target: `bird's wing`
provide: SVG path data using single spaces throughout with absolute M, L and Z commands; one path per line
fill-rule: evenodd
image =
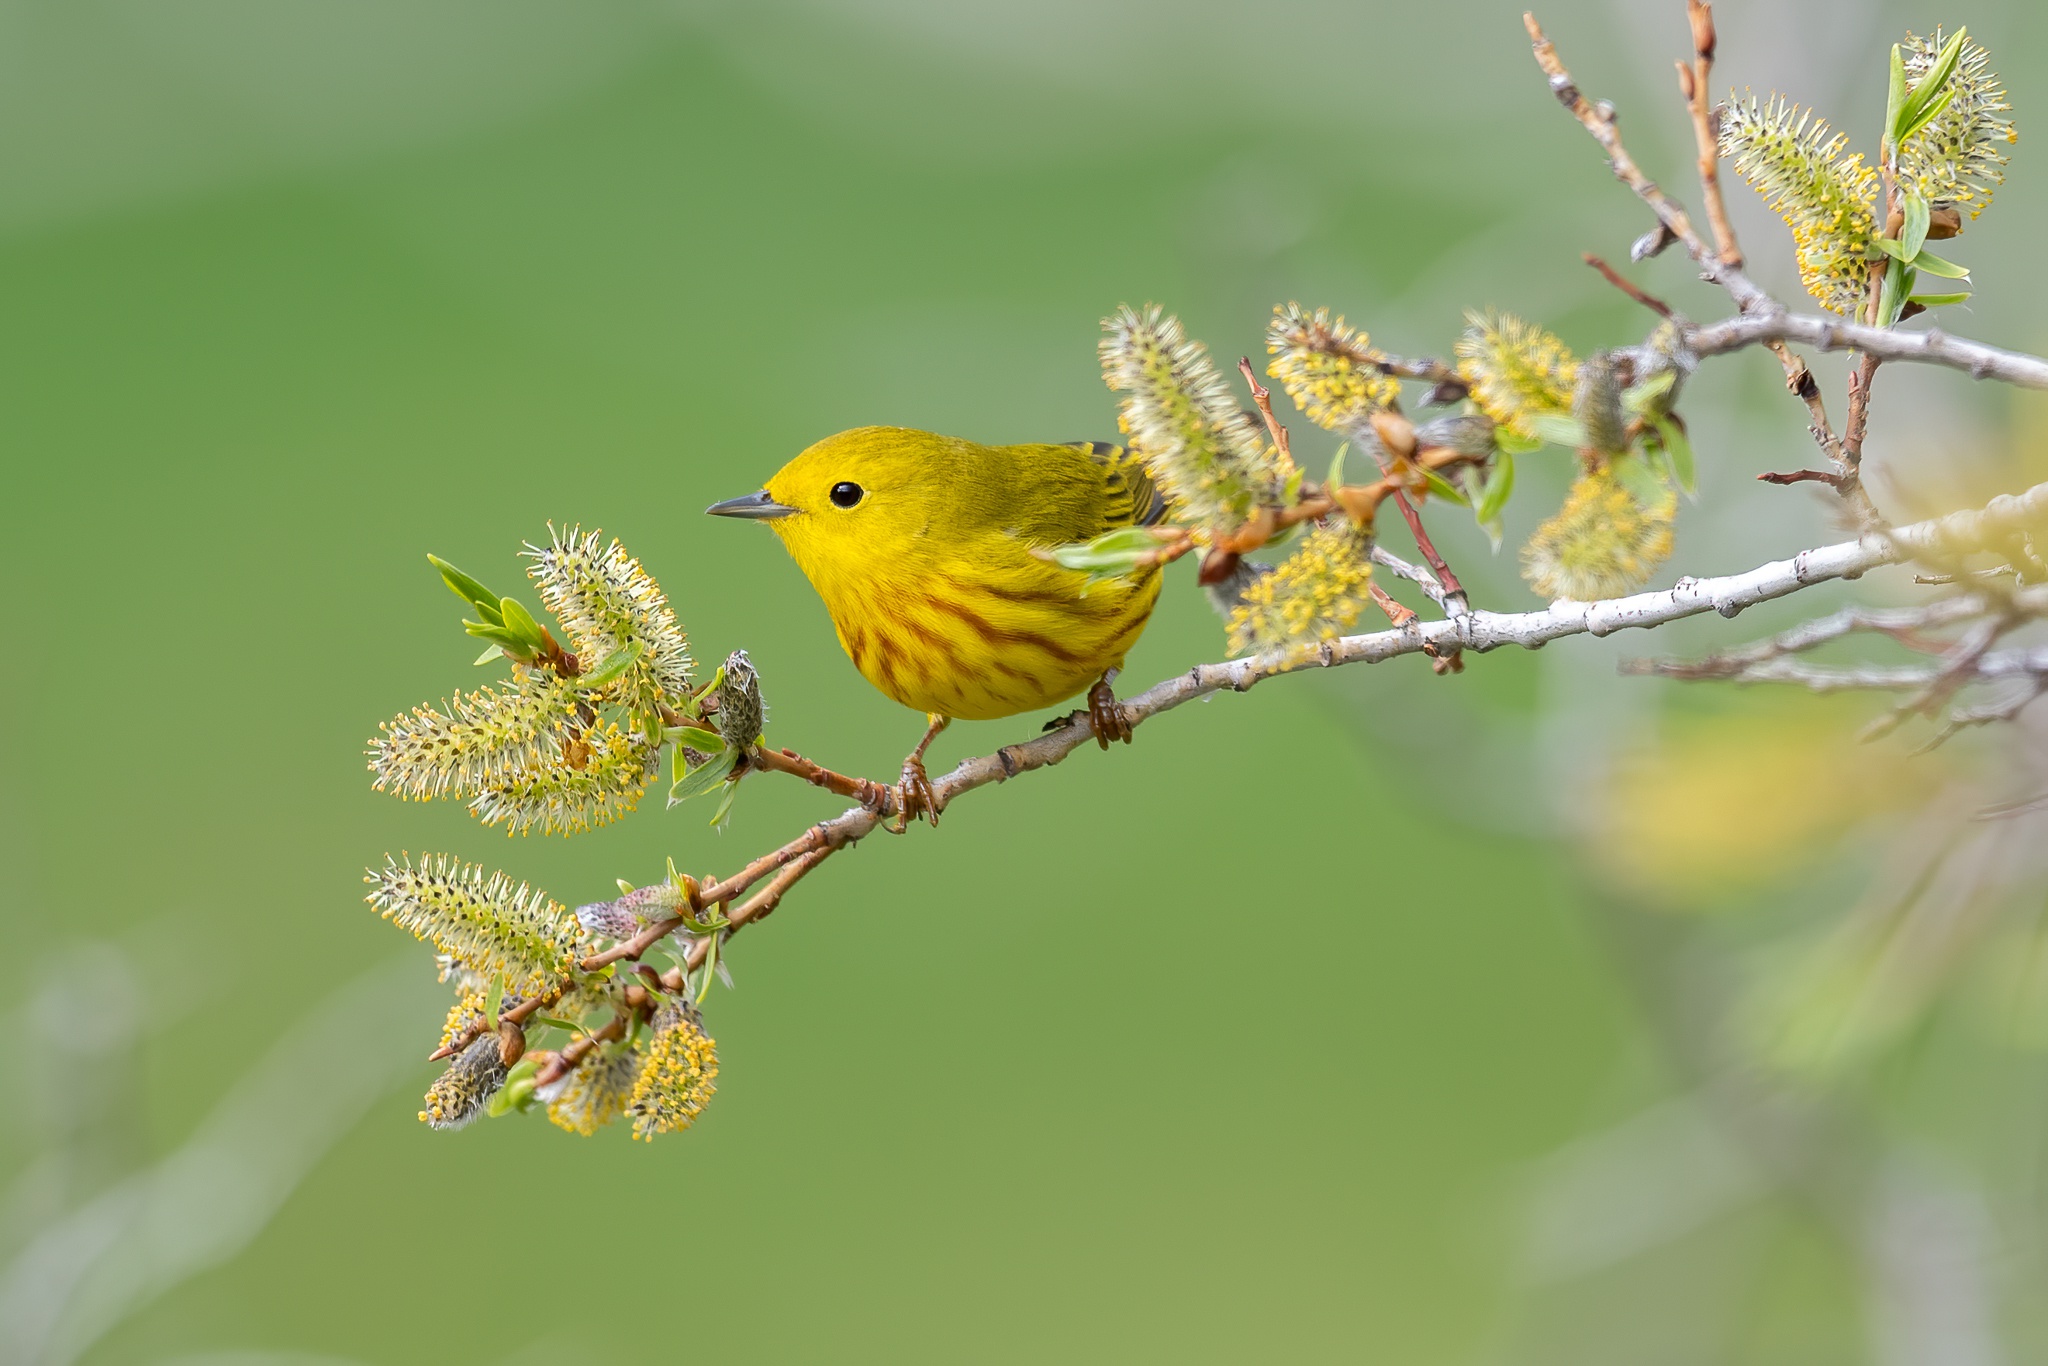
M 1101 532 L 1129 526 L 1152 526 L 1163 520 L 1166 513 L 1166 501 L 1154 485 L 1139 458 L 1126 448 L 1099 442 L 1075 441 L 1060 444 L 1085 453 L 1102 471 L 1104 494 Z

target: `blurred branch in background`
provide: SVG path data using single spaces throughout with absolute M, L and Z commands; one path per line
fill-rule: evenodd
M 363 1113 L 408 1071 L 404 1041 L 417 1027 L 414 1015 L 432 996 L 410 956 L 372 969 L 344 986 L 287 1031 L 219 1103 L 183 1145 L 145 1170 L 124 1177 L 75 1207 L 45 1210 L 0 1274 L 0 1362 L 10 1366 L 63 1366 L 78 1359 L 122 1322 L 180 1283 L 232 1258 L 256 1238 L 297 1186 Z M 99 1085 L 86 1068 L 60 1054 L 45 1060 L 60 1071 L 47 1085 L 90 1093 Z M 40 1184 L 71 1138 L 57 1135 L 58 1143 L 28 1178 Z M 61 992 L 79 966 L 68 962 L 47 985 Z M 94 961 L 103 969 L 113 955 L 99 952 Z M 73 1011 L 61 1019 L 93 1018 Z

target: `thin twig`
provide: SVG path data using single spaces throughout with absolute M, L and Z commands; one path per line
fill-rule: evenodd
M 1743 313 L 1773 311 L 1780 306 L 1744 274 L 1739 262 L 1724 261 L 1702 240 L 1684 209 L 1643 172 L 1624 146 L 1611 105 L 1591 103 L 1581 92 L 1532 13 L 1525 13 L 1524 20 L 1537 62 L 1547 76 L 1553 94 L 1606 150 L 1611 168 L 1656 215 L 1663 227 L 1684 246 L 1706 279 L 1726 290 Z
M 1718 40 L 1709 0 L 1686 0 L 1695 55 L 1691 67 L 1679 62 L 1680 85 L 1691 115 L 1695 133 L 1698 170 L 1706 212 L 1715 237 L 1715 253 L 1720 263 L 1740 269 L 1745 263 L 1726 209 L 1718 175 L 1719 137 L 1711 95 L 1711 70 Z
M 1647 293 L 1621 275 L 1602 258 L 1592 253 L 1582 253 L 1582 260 L 1597 271 L 1611 284 L 1636 302 L 1653 311 L 1664 318 L 1672 318 L 1672 311 L 1666 303 Z
M 1269 389 L 1258 381 L 1249 357 L 1240 357 L 1239 367 L 1250 389 L 1256 406 L 1283 461 L 1292 461 L 1289 437 L 1286 427 L 1276 419 L 1271 405 Z
M 1781 486 L 1786 486 L 1802 482 L 1815 482 L 1822 483 L 1839 492 L 1846 476 L 1836 472 L 1801 469 L 1787 472 L 1765 472 L 1756 476 L 1758 481 Z

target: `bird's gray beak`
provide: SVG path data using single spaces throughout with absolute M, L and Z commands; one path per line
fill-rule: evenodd
M 798 510 L 778 503 L 764 489 L 759 492 L 715 503 L 705 510 L 708 515 L 724 516 L 757 520 L 772 520 L 792 515 Z

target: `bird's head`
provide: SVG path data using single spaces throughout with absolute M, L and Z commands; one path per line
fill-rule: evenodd
M 856 428 L 821 440 L 790 460 L 759 492 L 713 504 L 708 514 L 765 521 L 775 531 L 811 580 L 879 563 L 944 520 L 942 508 L 956 494 L 957 474 L 971 443 L 903 427 Z

